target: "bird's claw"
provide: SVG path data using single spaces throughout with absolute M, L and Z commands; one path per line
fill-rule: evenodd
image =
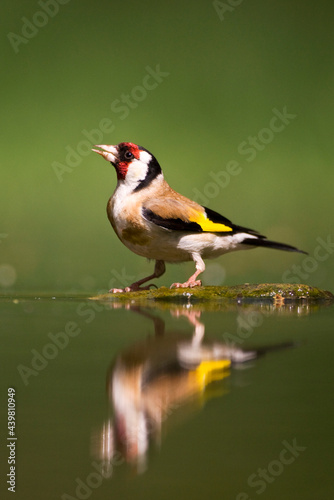
M 188 280 L 187 282 L 181 283 L 173 283 L 170 287 L 170 289 L 175 288 L 192 288 L 198 286 L 202 286 L 202 284 L 201 280 L 196 280 L 192 281 Z

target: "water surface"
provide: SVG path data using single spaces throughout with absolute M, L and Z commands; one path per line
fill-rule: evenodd
M 333 494 L 332 470 L 333 446 L 333 306 L 310 307 L 306 305 L 274 307 L 268 304 L 224 304 L 215 311 L 192 305 L 157 308 L 95 303 L 84 298 L 10 297 L 1 299 L 2 337 L 2 400 L 6 401 L 8 387 L 14 388 L 16 400 L 16 499 L 124 498 L 197 499 L 210 498 L 247 500 L 259 497 L 273 499 L 291 498 L 298 499 L 331 498 Z M 4 485 L 8 468 L 6 450 L 2 468 L 2 497 L 10 494 Z

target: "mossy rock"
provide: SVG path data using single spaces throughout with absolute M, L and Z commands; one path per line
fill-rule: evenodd
M 226 286 L 206 286 L 191 288 L 170 289 L 165 287 L 154 289 L 135 292 L 119 293 L 108 293 L 90 298 L 93 300 L 110 301 L 123 303 L 128 302 L 132 304 L 139 304 L 152 301 L 175 303 L 190 303 L 214 301 L 220 301 L 226 299 L 233 301 L 262 301 L 281 302 L 283 303 L 295 301 L 313 301 L 321 302 L 325 301 L 330 302 L 334 301 L 334 297 L 331 292 L 322 290 L 318 288 L 302 284 L 242 284 L 244 285 Z

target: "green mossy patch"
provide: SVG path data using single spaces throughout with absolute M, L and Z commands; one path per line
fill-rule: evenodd
M 334 301 L 334 297 L 331 292 L 322 290 L 318 288 L 302 284 L 279 284 L 247 284 L 232 286 L 205 286 L 192 288 L 174 289 L 163 287 L 156 289 L 147 290 L 135 292 L 119 293 L 109 293 L 93 297 L 90 299 L 95 300 L 119 302 L 141 303 L 150 301 L 180 303 L 217 301 L 228 299 L 233 301 L 240 300 L 252 300 L 256 301 L 261 300 L 280 301 L 284 302 L 301 301 Z

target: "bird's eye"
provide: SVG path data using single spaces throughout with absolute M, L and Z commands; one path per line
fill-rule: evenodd
M 134 156 L 130 151 L 126 151 L 124 154 L 125 159 L 129 160 L 134 158 Z

